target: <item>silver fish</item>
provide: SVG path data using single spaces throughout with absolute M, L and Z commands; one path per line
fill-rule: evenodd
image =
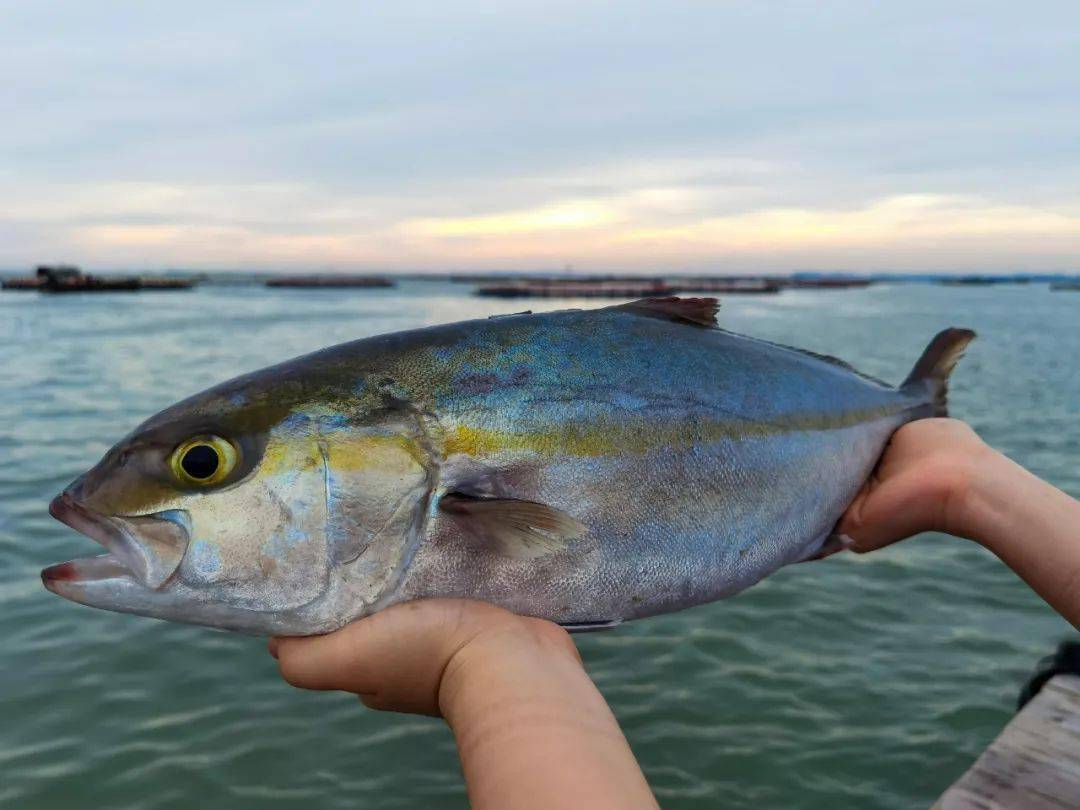
M 42 572 L 46 587 L 65 598 L 96 607 L 259 634 L 319 634 L 403 600 L 440 596 L 472 597 L 582 630 L 672 611 L 736 594 L 784 565 L 823 554 L 834 525 L 869 475 L 892 432 L 908 421 L 945 412 L 946 379 L 974 332 L 950 328 L 936 337 L 899 388 L 871 378 L 837 360 L 718 329 L 714 299 L 651 299 L 602 309 L 507 316 L 379 336 L 342 344 L 229 381 L 182 401 L 144 422 L 52 501 L 51 514 L 105 546 L 106 555 L 55 565 Z

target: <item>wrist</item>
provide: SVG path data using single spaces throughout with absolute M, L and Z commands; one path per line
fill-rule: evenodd
M 472 807 L 529 807 L 578 806 L 594 808 L 656 808 L 655 801 L 611 710 L 586 673 L 567 631 L 549 622 L 518 618 L 516 623 L 501 624 L 498 631 L 475 638 L 454 656 L 438 691 L 440 707 L 457 743 Z
M 1011 502 L 1017 495 L 1016 490 L 1026 475 L 1026 471 L 999 452 L 986 445 L 982 451 L 971 455 L 966 461 L 961 484 L 950 495 L 946 532 L 973 540 L 985 546 L 992 541 L 998 520 L 996 516 L 1000 505 Z
M 464 717 L 475 714 L 478 706 L 527 697 L 555 697 L 547 690 L 552 679 L 587 678 L 576 648 L 567 632 L 556 624 L 536 619 L 515 616 L 499 626 L 479 633 L 458 649 L 448 662 L 439 683 L 438 704 L 443 716 L 453 728 Z

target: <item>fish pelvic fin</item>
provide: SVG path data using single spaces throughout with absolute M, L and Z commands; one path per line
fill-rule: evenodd
M 717 314 L 719 303 L 717 298 L 699 298 L 657 297 L 642 299 L 613 307 L 615 309 L 631 312 L 639 315 L 712 328 L 718 327 Z
M 440 499 L 439 506 L 441 510 L 456 517 L 473 534 L 489 541 L 504 555 L 517 560 L 533 559 L 562 551 L 570 541 L 585 535 L 588 530 L 580 521 L 568 514 L 545 504 L 515 499 L 477 497 L 451 491 Z
M 900 386 L 901 390 L 917 390 L 924 388 L 929 391 L 934 416 L 942 417 L 947 416 L 947 393 L 949 377 L 970 342 L 976 337 L 976 333 L 970 329 L 950 328 L 939 333 L 929 344 L 906 379 Z

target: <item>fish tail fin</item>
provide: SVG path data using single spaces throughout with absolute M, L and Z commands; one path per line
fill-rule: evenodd
M 940 417 L 947 416 L 947 393 L 949 377 L 968 345 L 977 336 L 973 330 L 959 328 L 949 328 L 938 333 L 925 350 L 908 376 L 900 386 L 901 390 L 912 391 L 929 390 L 932 415 Z

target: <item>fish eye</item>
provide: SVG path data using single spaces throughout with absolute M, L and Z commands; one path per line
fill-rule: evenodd
M 179 445 L 173 452 L 170 458 L 170 466 L 175 477 L 186 486 L 208 486 L 221 482 L 235 469 L 238 461 L 238 451 L 233 443 L 221 437 L 212 435 L 206 435 L 191 438 Z

